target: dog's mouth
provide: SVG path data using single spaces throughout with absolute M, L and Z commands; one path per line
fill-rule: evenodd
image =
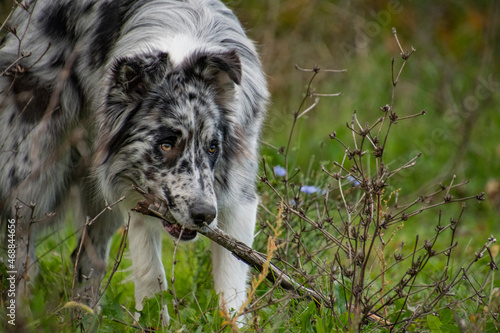
M 163 225 L 165 229 L 172 237 L 185 241 L 193 240 L 197 236 L 197 232 L 193 230 L 188 229 L 179 225 L 175 223 L 171 223 L 165 220 L 162 220 Z
M 140 201 L 137 202 L 137 206 L 131 210 L 147 215 L 152 215 L 157 217 L 161 219 L 164 229 L 173 237 L 180 240 L 185 241 L 193 240 L 197 235 L 197 231 L 192 230 L 182 226 L 174 222 L 170 222 L 165 219 L 175 220 L 167 206 L 164 202 L 153 201 L 154 197 L 151 195 L 136 187 L 134 188 L 145 196 L 146 200 Z M 151 202 L 155 202 L 155 204 L 150 204 Z M 153 207 L 152 211 L 149 207 Z

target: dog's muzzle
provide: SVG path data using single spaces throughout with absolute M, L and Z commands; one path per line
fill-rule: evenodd
M 202 226 L 206 223 L 208 225 L 212 223 L 216 216 L 217 212 L 215 207 L 206 203 L 194 203 L 190 208 L 190 213 L 193 223 L 198 226 Z M 197 235 L 197 231 L 184 227 L 176 223 L 172 223 L 165 220 L 163 220 L 163 225 L 166 231 L 173 237 L 184 241 L 188 241 L 194 239 Z

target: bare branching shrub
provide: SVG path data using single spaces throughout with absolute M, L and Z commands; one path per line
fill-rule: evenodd
M 321 69 L 313 68 L 306 95 L 295 114 L 288 144 L 277 151 L 283 155 L 285 167 L 271 168 L 264 159 L 264 174 L 261 179 L 284 204 L 282 219 L 286 237 L 280 241 L 285 245 L 278 249 L 275 259 L 281 263 L 284 270 L 305 286 L 310 286 L 323 295 L 327 301 L 318 305 L 327 309 L 323 322 L 334 321 L 329 325 L 338 329 L 358 328 L 369 322 L 375 322 L 391 331 L 407 329 L 420 318 L 431 315 L 444 308 L 455 310 L 468 301 L 485 306 L 488 298 L 485 288 L 492 276 L 491 272 L 497 268 L 489 247 L 495 240 L 492 235 L 464 266 L 457 267 L 450 259 L 461 243 L 467 243 L 456 235 L 467 200 L 484 200 L 484 194 L 457 198 L 453 197 L 454 190 L 467 182 L 457 183 L 454 175 L 450 182 L 438 184 L 435 191 L 402 203 L 398 197 L 412 197 L 401 188 L 391 190 L 390 181 L 403 170 L 414 166 L 420 154 L 401 165 L 389 167 L 386 147 L 391 143 L 389 133 L 394 126 L 425 114 L 425 110 L 415 114 L 406 115 L 404 111 L 394 110 L 396 90 L 402 71 L 415 50 L 405 53 L 393 29 L 396 41 L 401 51 L 402 63 L 398 70 L 394 57 L 392 61 L 392 89 L 389 103 L 379 109 L 383 115 L 371 123 L 361 121 L 355 111 L 347 126 L 352 134 L 352 140 L 340 139 L 334 131 L 330 136 L 345 151 L 343 159 L 321 167 L 322 172 L 330 178 L 328 187 L 323 189 L 301 183 L 300 170 L 290 170 L 288 162 L 292 157 L 290 151 L 294 127 L 298 119 L 317 105 L 319 97 L 312 88 L 312 82 Z M 398 241 L 398 235 L 405 226 L 412 223 L 426 223 L 426 228 L 434 228 L 434 236 L 423 240 L 417 234 L 411 245 Z M 446 222 L 442 216 L 443 205 L 462 205 L 460 214 Z M 490 270 L 478 281 L 474 275 L 475 270 L 486 264 Z M 435 221 L 423 221 L 422 213 L 429 210 L 435 211 Z M 268 296 L 267 304 L 279 301 Z M 310 99 L 314 100 L 310 107 L 305 106 Z M 267 228 L 264 224 L 260 226 L 265 233 Z M 251 305 L 259 308 L 259 301 Z M 440 267 L 440 271 L 433 271 L 434 267 Z M 289 298 L 285 303 L 293 302 Z
M 341 162 L 334 161 L 331 166 L 320 166 L 328 186 L 324 189 L 301 183 L 300 170 L 289 170 L 292 140 L 297 121 L 318 104 L 318 97 L 335 96 L 340 94 L 317 94 L 312 87 L 313 79 L 321 72 L 343 72 L 318 68 L 298 70 L 312 73 L 304 99 L 295 113 L 287 145 L 276 150 L 283 155 L 285 167 L 270 167 L 263 158 L 263 175 L 260 180 L 271 190 L 262 206 L 264 219 L 260 227 L 268 242 L 260 247 L 267 250 L 267 255 L 248 248 L 217 229 L 199 228 L 201 233 L 233 252 L 236 256 L 259 270 L 259 274 L 252 282 L 246 309 L 240 309 L 232 319 L 224 308 L 225 325 L 237 332 L 236 321 L 243 313 L 255 313 L 252 330 L 260 331 L 272 324 L 272 320 L 289 311 L 291 321 L 298 320 L 311 324 L 316 321 L 316 329 L 358 330 L 369 323 L 391 332 L 406 330 L 423 317 L 440 328 L 439 319 L 432 319 L 446 309 L 456 311 L 469 303 L 486 306 L 489 299 L 486 288 L 493 271 L 497 269 L 490 247 L 496 241 L 492 235 L 464 265 L 457 268 L 452 258 L 459 245 L 458 228 L 461 224 L 467 200 L 484 200 L 484 194 L 457 198 L 453 196 L 456 189 L 468 182 L 457 183 L 454 175 L 449 183 L 438 184 L 433 192 L 400 202 L 399 197 L 412 198 L 403 188 L 391 189 L 390 181 L 403 170 L 415 166 L 420 153 L 404 164 L 389 168 L 385 148 L 391 143 L 389 136 L 391 128 L 399 123 L 425 114 L 425 110 L 415 114 L 401 115 L 394 110 L 395 91 L 403 69 L 415 50 L 404 52 L 394 31 L 403 61 L 399 69 L 395 69 L 395 59 L 392 59 L 392 90 L 389 103 L 379 109 L 383 115 L 373 122 L 362 125 L 355 111 L 347 125 L 353 139 L 348 143 L 333 132 L 329 137 L 340 145 L 345 152 Z M 418 234 L 408 244 L 398 241 L 398 237 L 410 223 L 428 223 L 435 233 L 428 239 L 422 240 Z M 139 202 L 135 211 L 162 218 L 150 201 Z M 442 208 L 453 204 L 462 206 L 458 215 L 444 223 Z M 263 323 L 258 320 L 261 309 L 274 307 L 275 311 Z M 300 315 L 293 311 L 300 301 L 310 303 Z M 257 291 L 265 278 L 272 283 L 264 292 Z M 478 279 L 474 274 L 485 263 L 488 270 Z M 435 220 L 428 222 L 423 212 L 435 211 Z M 312 316 L 315 307 L 319 309 L 320 316 Z M 490 311 L 491 316 L 495 321 L 499 315 Z M 275 213 L 270 207 L 274 203 L 278 209 Z M 314 102 L 309 106 L 305 106 L 312 97 Z M 269 224 L 268 219 L 276 221 L 276 225 Z M 147 197 L 146 192 L 136 189 L 141 193 Z

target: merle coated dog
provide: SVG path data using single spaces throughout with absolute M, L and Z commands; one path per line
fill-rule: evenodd
M 15 267 L 19 277 L 18 293 L 36 270 L 34 246 L 36 237 L 45 226 L 64 218 L 71 189 L 78 186 L 83 216 L 96 217 L 107 204 L 126 198 L 101 215 L 87 228 L 87 235 L 77 261 L 81 296 L 96 299 L 106 265 L 111 236 L 130 216 L 129 243 L 135 282 L 136 308 L 142 310 L 142 300 L 168 287 L 161 259 L 161 247 L 163 230 L 182 241 L 197 238 L 193 226 L 205 223 L 217 226 L 248 245 L 252 245 L 258 200 L 255 191 L 259 136 L 268 96 L 265 78 L 255 48 L 234 14 L 218 0 L 101 0 L 28 0 L 16 9 L 6 25 L 8 31 L 0 44 L 0 212 L 3 226 L 15 220 L 17 249 Z M 246 299 L 247 266 L 218 245 L 212 244 L 214 286 L 227 308 L 237 309 Z M 165 222 L 129 212 L 142 197 L 132 188 L 138 186 L 168 205 L 169 222 Z

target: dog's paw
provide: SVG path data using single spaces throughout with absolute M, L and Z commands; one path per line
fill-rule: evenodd
M 165 305 L 163 305 L 163 309 L 161 313 L 162 318 L 162 322 L 166 325 L 169 325 L 170 323 L 170 317 L 168 311 L 168 307 Z
M 240 315 L 236 320 L 236 324 L 239 329 L 241 329 L 247 324 L 248 320 L 248 315 Z
M 134 320 L 134 324 L 137 324 L 139 322 L 141 314 L 140 312 L 136 311 L 133 316 Z
M 162 307 L 161 314 L 160 312 L 161 318 L 162 326 L 168 326 L 170 323 L 170 318 L 167 305 L 163 305 Z M 142 306 L 141 309 L 135 309 L 137 310 L 134 314 L 134 320 L 137 324 L 139 321 L 141 316 L 141 312 L 138 311 L 142 311 Z

